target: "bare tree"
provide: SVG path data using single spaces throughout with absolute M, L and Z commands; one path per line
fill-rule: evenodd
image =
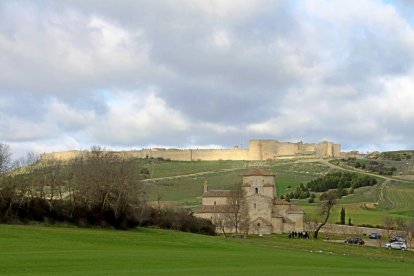
M 13 167 L 26 167 L 31 166 L 35 164 L 40 160 L 40 156 L 37 154 L 33 152 L 27 152 L 26 155 L 25 155 L 14 161 L 14 163 Z
M 309 231 L 311 238 L 314 238 L 314 234 L 319 224 L 320 218 L 319 216 L 314 216 L 307 214 L 305 214 L 304 222 L 306 231 Z
M 406 228 L 406 224 L 407 224 L 406 220 L 400 217 L 396 217 L 398 218 L 395 218 L 395 224 L 397 228 L 398 231 L 404 231 Z
M 392 231 L 394 225 L 394 221 L 390 216 L 386 216 L 384 220 L 384 226 L 387 231 L 387 238 L 389 239 L 391 235 L 391 231 Z
M 318 224 L 318 225 L 315 230 L 313 236 L 314 239 L 318 239 L 318 234 L 320 230 L 327 222 L 330 216 L 332 208 L 335 206 L 336 202 L 336 197 L 333 195 L 329 195 L 328 193 L 328 198 L 320 203 L 320 209 L 321 207 L 320 213 L 322 218 L 322 222 Z
M 11 153 L 9 145 L 1 143 L 0 144 L 0 175 L 3 174 L 8 171 L 11 167 L 11 161 L 12 163 L 11 157 Z
M 225 237 L 227 237 L 227 234 L 226 229 L 228 228 L 227 221 L 227 214 L 222 213 L 218 213 L 216 214 L 215 214 L 212 221 L 215 226 L 220 229 L 220 230 L 224 236 Z
M 234 190 L 231 190 L 228 198 L 227 199 L 227 212 L 226 212 L 228 224 L 232 226 L 235 230 L 236 237 L 239 235 L 240 230 L 246 230 L 242 228 L 248 227 L 249 225 L 249 221 L 248 208 L 245 193 L 241 186 L 237 186 Z
M 414 237 L 414 218 L 411 218 L 405 225 L 405 230 L 406 238 L 409 244 L 409 248 L 412 249 L 412 245 Z
M 136 169 L 131 161 L 123 159 L 109 153 L 104 152 L 99 154 L 93 154 L 89 156 L 84 156 L 74 159 L 71 164 L 73 174 L 71 183 L 72 187 L 72 196 L 75 205 L 85 206 L 90 209 L 93 208 L 99 208 L 100 212 L 112 211 L 117 219 L 129 207 L 138 203 L 138 195 L 143 193 L 139 192 L 140 187 L 138 177 L 135 173 Z

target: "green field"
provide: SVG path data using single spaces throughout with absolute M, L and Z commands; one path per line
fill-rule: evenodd
M 196 211 L 201 202 L 201 196 L 203 188 L 203 183 L 207 182 L 210 189 L 229 189 L 242 182 L 242 176 L 250 167 L 258 165 L 263 166 L 268 170 L 276 175 L 277 191 L 278 196 L 295 190 L 297 186 L 330 172 L 342 168 L 329 166 L 326 162 L 318 160 L 282 160 L 257 162 L 231 161 L 208 161 L 186 162 L 151 160 L 142 161 L 146 167 L 151 168 L 154 181 L 144 182 L 149 201 L 155 201 L 158 196 L 164 201 L 192 208 Z M 414 182 L 400 180 L 396 178 L 392 178 L 383 185 L 386 178 L 378 176 L 378 185 L 371 187 L 365 187 L 356 189 L 354 194 L 344 197 L 338 201 L 330 220 L 331 224 L 339 221 L 339 213 L 342 206 L 346 209 L 346 222 L 350 216 L 354 225 L 368 224 L 373 225 L 382 225 L 386 216 L 408 218 L 414 217 Z M 308 214 L 316 214 L 318 210 L 318 203 L 308 204 L 306 200 L 293 200 L 292 203 L 300 205 Z M 404 164 L 398 165 L 396 161 L 392 161 L 393 165 L 401 168 L 407 165 L 405 161 L 399 161 Z M 170 176 L 175 178 L 164 178 Z
M 274 235 L 267 237 L 253 237 L 246 239 L 215 237 L 153 229 L 140 229 L 132 231 L 124 231 L 34 226 L 18 226 L 0 225 L 0 274 L 6 275 L 209 275 L 343 275 L 351 273 L 355 275 L 411 275 L 414 268 L 414 253 L 388 250 L 382 248 L 350 246 L 342 243 L 338 244 L 309 240 L 290 240 L 284 235 Z

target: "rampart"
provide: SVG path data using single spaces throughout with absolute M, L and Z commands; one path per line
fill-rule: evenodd
M 181 161 L 196 161 L 200 160 L 204 161 L 223 160 L 272 160 L 276 159 L 300 157 L 321 158 L 340 157 L 340 145 L 325 141 L 324 142 L 307 144 L 302 142 L 297 143 L 285 142 L 280 142 L 276 140 L 251 140 L 248 149 L 237 148 L 229 149 L 171 149 L 157 148 L 127 151 L 112 151 L 110 152 L 124 158 L 160 158 Z M 49 159 L 70 160 L 87 152 L 85 151 L 66 151 L 62 152 L 55 152 L 42 154 L 42 159 Z

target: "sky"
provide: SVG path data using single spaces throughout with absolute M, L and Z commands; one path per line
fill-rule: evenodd
M 414 1 L 348 0 L 192 0 L 140 0 L 110 1 L 106 0 L 16 1 L 1 0 L 0 5 L 0 142 L 8 144 L 15 156 L 29 151 L 39 153 L 54 151 L 88 149 L 95 144 L 115 151 L 156 147 L 191 148 L 227 148 L 237 146 L 247 147 L 250 139 L 273 139 L 293 142 L 302 141 L 311 143 L 326 140 L 341 144 L 344 151 L 355 150 L 359 151 L 414 149 Z

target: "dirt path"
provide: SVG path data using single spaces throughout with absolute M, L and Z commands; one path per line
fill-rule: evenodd
M 385 176 L 379 175 L 361 170 L 356 169 L 352 168 L 345 168 L 335 165 L 331 163 L 327 160 L 321 159 L 305 159 L 301 160 L 295 160 L 294 163 L 308 163 L 317 162 L 327 166 L 333 169 L 343 171 L 354 172 L 363 174 L 375 177 L 381 178 L 385 181 L 378 187 L 379 191 L 379 201 L 375 204 L 381 204 L 385 206 L 389 205 L 391 209 L 395 208 L 396 204 L 391 198 L 387 196 L 386 189 L 393 179 L 394 180 L 405 182 L 413 183 L 413 181 L 406 180 Z M 239 170 L 247 168 L 243 166 L 234 168 L 211 171 L 200 172 L 196 173 L 165 177 L 146 179 L 142 182 L 150 183 L 165 180 L 170 180 L 190 177 L 194 177 L 207 175 L 217 173 L 234 171 Z M 280 162 L 283 163 L 291 163 L 291 160 L 286 160 L 286 162 Z
M 375 204 L 381 204 L 384 206 L 388 206 L 387 202 L 389 202 L 391 207 L 388 209 L 392 209 L 396 207 L 396 205 L 394 201 L 386 194 L 386 189 L 392 180 L 395 180 L 391 177 L 390 177 L 379 175 L 373 173 L 365 172 L 366 171 L 350 168 L 345 168 L 335 165 L 331 163 L 326 160 L 319 160 L 319 162 L 328 166 L 333 169 L 341 170 L 344 171 L 361 173 L 367 175 L 375 177 L 379 177 L 385 181 L 379 186 L 379 199 L 377 203 Z M 400 181 L 405 181 L 398 179 L 394 179 Z M 366 205 L 365 201 L 363 204 Z
M 198 172 L 198 173 L 187 174 L 172 176 L 156 178 L 154 178 L 142 180 L 142 182 L 155 182 L 165 180 L 170 180 L 182 178 L 193 177 L 198 176 L 202 176 L 215 173 L 226 172 L 234 171 L 243 169 L 246 167 L 236 167 L 238 168 L 225 169 L 213 171 Z

